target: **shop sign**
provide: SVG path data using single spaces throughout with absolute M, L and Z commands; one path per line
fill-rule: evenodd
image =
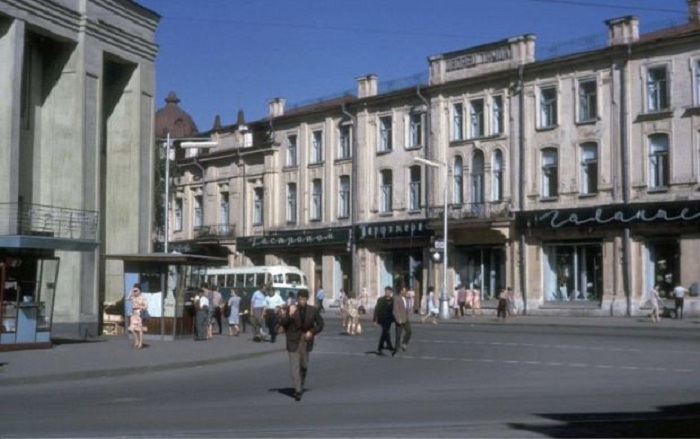
M 300 246 L 311 246 L 341 244 L 346 244 L 349 240 L 349 228 L 343 229 L 313 230 L 306 230 L 294 232 L 283 232 L 272 234 L 244 237 L 237 239 L 237 248 L 241 250 L 252 249 L 277 248 Z
M 431 235 L 432 231 L 427 228 L 426 221 L 419 221 L 389 222 L 366 224 L 357 225 L 357 241 L 372 239 L 405 238 L 427 237 Z
M 506 46 L 499 47 L 479 52 L 465 54 L 451 59 L 446 60 L 446 71 L 449 72 L 457 70 L 468 69 L 484 64 L 492 63 L 509 60 L 512 58 L 512 52 L 510 46 L 506 44 Z
M 556 209 L 540 212 L 522 213 L 519 222 L 520 227 L 529 228 L 547 228 L 556 229 L 567 227 L 618 225 L 641 223 L 672 223 L 695 222 L 700 221 L 700 204 L 690 205 L 686 202 L 674 204 L 657 204 L 618 206 L 609 206 L 592 209 Z

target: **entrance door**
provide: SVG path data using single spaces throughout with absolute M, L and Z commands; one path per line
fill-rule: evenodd
M 647 284 L 645 289 L 647 294 L 655 284 L 659 284 L 662 292 L 661 295 L 668 297 L 672 291 L 675 284 L 680 281 L 680 247 L 678 241 L 673 238 L 668 240 L 649 240 L 647 243 L 647 253 L 648 257 L 647 266 Z

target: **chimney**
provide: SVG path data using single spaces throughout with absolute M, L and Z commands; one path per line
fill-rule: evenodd
M 608 46 L 627 44 L 638 41 L 639 37 L 639 21 L 637 17 L 633 16 L 627 16 L 619 18 L 612 19 L 605 21 L 605 22 L 609 29 L 608 34 Z
M 377 74 L 370 74 L 365 76 L 359 77 L 357 78 L 358 92 L 358 98 L 362 99 L 367 97 L 376 96 L 378 92 L 377 87 Z
M 700 24 L 700 0 L 688 0 L 688 4 L 689 20 L 690 23 L 696 25 Z
M 282 116 L 284 113 L 285 99 L 278 97 L 272 99 L 268 102 L 269 106 L 268 116 L 271 118 Z

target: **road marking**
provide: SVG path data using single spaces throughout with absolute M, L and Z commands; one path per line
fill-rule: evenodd
M 501 360 L 486 358 L 465 358 L 447 357 L 407 355 L 398 354 L 393 360 L 443 361 L 448 362 L 473 362 L 494 364 L 493 363 L 513 365 L 543 366 L 554 367 L 587 368 L 603 369 L 610 370 L 610 369 L 632 371 L 659 372 L 696 373 L 696 371 L 689 369 L 675 369 L 652 367 L 644 367 L 624 365 L 616 366 L 605 364 L 572 363 L 556 362 L 526 361 L 505 359 Z M 367 353 L 361 352 L 352 352 L 328 351 L 317 349 L 313 353 L 324 355 L 354 356 L 367 358 Z

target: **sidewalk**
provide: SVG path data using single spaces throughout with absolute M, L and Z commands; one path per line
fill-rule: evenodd
M 126 335 L 103 336 L 93 341 L 55 341 L 52 349 L 7 352 L 0 353 L 0 385 L 26 384 L 64 380 L 119 376 L 160 370 L 186 368 L 244 360 L 260 356 L 285 352 L 284 337 L 279 337 L 277 344 L 253 342 L 250 332 L 236 337 L 225 335 L 215 335 L 212 341 L 197 341 L 187 338 L 172 341 L 146 340 L 147 348 L 137 351 L 131 350 L 131 343 Z M 664 319 L 658 324 L 654 324 L 646 316 L 624 317 L 571 317 L 549 316 L 520 316 L 508 317 L 506 322 L 500 322 L 492 314 L 439 321 L 439 325 L 461 325 L 465 327 L 480 325 L 587 327 L 613 327 L 660 331 L 696 331 L 700 335 L 700 318 L 694 317 L 682 320 Z M 328 333 L 333 334 L 340 330 L 340 315 L 334 310 L 329 310 L 322 315 L 327 320 Z M 370 324 L 371 315 L 366 315 L 361 319 L 365 325 Z M 414 315 L 412 320 L 416 326 L 420 326 L 420 316 Z

